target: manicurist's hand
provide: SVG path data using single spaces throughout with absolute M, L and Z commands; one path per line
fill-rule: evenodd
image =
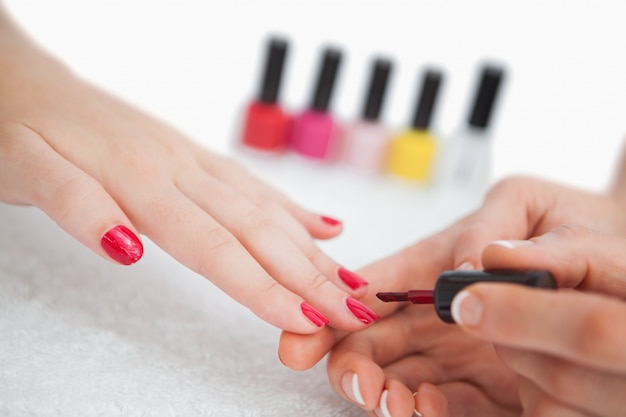
M 410 356 L 416 351 L 426 349 L 419 343 L 427 343 L 438 338 L 460 338 L 461 343 L 475 343 L 475 339 L 465 342 L 467 335 L 459 333 L 459 329 L 439 323 L 431 307 L 417 307 L 400 303 L 382 303 L 374 298 L 377 291 L 405 291 L 412 288 L 432 288 L 439 272 L 449 269 L 483 269 L 482 252 L 493 240 L 524 240 L 547 233 L 553 228 L 566 223 L 585 224 L 603 233 L 617 237 L 626 235 L 624 209 L 611 197 L 586 192 L 531 178 L 510 178 L 499 183 L 490 191 L 480 209 L 446 229 L 378 263 L 364 269 L 360 272 L 370 283 L 369 293 L 363 300 L 383 316 L 389 316 L 383 323 L 396 323 L 400 329 L 395 337 L 403 347 L 409 343 L 405 338 L 411 339 L 411 347 L 405 353 Z M 328 329 L 307 337 L 283 331 L 278 354 L 285 365 L 295 369 L 307 369 L 320 360 L 328 351 L 345 337 L 345 333 Z M 379 354 L 382 344 L 386 344 L 394 338 L 384 330 L 371 330 L 350 336 L 333 350 L 331 361 L 354 357 L 352 347 L 367 347 Z M 385 387 L 384 366 L 404 356 L 401 348 L 394 355 L 377 360 L 365 356 L 364 362 L 379 370 L 379 379 L 374 382 L 379 388 Z M 370 389 L 365 389 L 363 409 L 372 410 L 381 404 L 383 389 Z M 514 416 L 520 405 L 510 401 L 512 394 L 505 401 L 492 401 L 492 397 L 480 397 L 496 410 L 511 409 Z M 390 407 L 397 407 L 393 388 L 386 396 Z M 349 398 L 345 386 L 335 381 L 334 385 L 342 396 Z M 406 400 L 408 395 L 419 386 L 413 384 L 399 395 Z M 329 364 L 329 375 L 343 375 L 343 371 L 333 371 L 334 367 Z M 421 330 L 412 335 L 412 329 L 414 320 Z M 448 352 L 449 346 L 427 345 Z M 483 350 L 493 352 L 492 344 L 484 344 Z M 399 400 L 401 411 L 407 409 L 407 402 Z M 422 326 L 424 320 L 429 320 L 428 328 Z M 475 389 L 477 385 L 471 382 L 469 389 Z M 481 384 L 475 394 L 482 392 Z M 386 327 L 381 323 L 376 329 Z M 474 361 L 470 354 L 468 363 Z M 461 349 L 462 356 L 468 353 Z M 419 315 L 412 314 L 418 309 Z M 433 350 L 435 356 L 441 355 Z M 433 410 L 438 408 L 432 403 Z
M 626 301 L 626 239 L 599 233 L 578 225 L 565 225 L 557 228 L 539 237 L 526 241 L 504 241 L 488 246 L 483 255 L 483 264 L 489 268 L 546 269 L 552 271 L 561 287 L 574 288 L 578 291 L 538 291 L 510 285 L 493 285 L 477 284 L 458 294 L 453 303 L 454 316 L 468 334 L 494 344 L 503 363 L 520 376 L 518 388 L 521 403 L 527 416 L 615 416 L 623 414 L 626 403 Z
M 378 318 L 375 313 L 356 299 L 366 293 L 367 283 L 319 251 L 311 238 L 327 239 L 341 232 L 341 222 L 302 209 L 277 191 L 254 178 L 233 161 L 205 150 L 171 128 L 79 79 L 64 66 L 35 45 L 0 10 L 0 202 L 38 206 L 66 231 L 99 255 L 114 262 L 127 265 L 138 261 L 144 253 L 140 235 L 145 235 L 183 264 L 207 278 L 266 321 L 291 332 L 313 333 L 329 322 L 336 328 L 352 331 L 361 329 Z
M 382 316 L 387 315 L 403 305 L 395 303 L 382 303 L 374 297 L 377 291 L 405 291 L 411 288 L 432 288 L 437 277 L 442 271 L 452 269 L 484 269 L 481 259 L 483 249 L 492 241 L 506 239 L 511 240 L 528 239 L 545 233 L 558 226 L 569 223 L 581 224 L 604 233 L 619 236 L 626 236 L 626 210 L 614 197 L 574 189 L 539 179 L 520 177 L 512 177 L 499 182 L 488 193 L 482 206 L 476 211 L 444 230 L 407 248 L 379 264 L 367 268 L 360 274 L 370 282 L 368 293 L 362 300 Z M 284 364 L 294 369 L 307 369 L 319 361 L 342 336 L 341 332 L 327 329 L 311 337 L 304 337 L 286 332 L 281 337 L 279 354 Z
M 559 227 L 530 241 L 499 241 L 486 247 L 481 261 L 488 268 L 550 269 L 562 288 L 557 291 L 533 289 L 512 284 L 473 284 L 454 298 L 452 309 L 457 325 L 444 324 L 437 317 L 432 306 L 407 305 L 366 330 L 348 335 L 336 344 L 328 359 L 329 380 L 337 392 L 347 400 L 378 416 L 411 416 L 416 409 L 423 417 L 544 416 L 619 416 L 626 404 L 623 395 L 626 389 L 626 262 L 617 255 L 626 252 L 626 240 L 573 225 Z M 363 270 L 366 275 L 383 266 L 384 262 Z

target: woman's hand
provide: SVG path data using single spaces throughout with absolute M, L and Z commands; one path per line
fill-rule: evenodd
M 144 234 L 179 261 L 207 278 L 269 323 L 293 332 L 312 333 L 329 322 L 336 328 L 353 331 L 361 329 L 378 318 L 375 313 L 355 299 L 366 293 L 367 283 L 358 276 L 342 268 L 318 249 L 311 238 L 326 239 L 340 234 L 341 224 L 333 219 L 304 210 L 270 187 L 255 179 L 233 161 L 206 151 L 171 128 L 80 80 L 58 62 L 31 43 L 8 18 L 0 14 L 0 201 L 12 204 L 35 205 L 43 210 L 66 231 L 99 255 L 122 264 L 133 264 L 143 255 L 139 233 Z

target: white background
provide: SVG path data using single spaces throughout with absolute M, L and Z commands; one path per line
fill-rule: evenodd
M 282 92 L 283 103 L 295 110 L 307 104 L 321 46 L 333 44 L 346 52 L 332 108 L 342 120 L 352 120 L 360 110 L 369 61 L 375 53 L 389 56 L 397 63 L 383 119 L 399 130 L 410 119 L 419 71 L 429 64 L 445 70 L 446 80 L 434 123 L 443 137 L 452 133 L 465 117 L 478 63 L 487 60 L 504 64 L 509 72 L 494 124 L 493 181 L 511 174 L 524 173 L 599 191 L 607 186 L 617 161 L 626 128 L 626 4 L 622 1 L 482 1 L 318 0 L 313 2 L 268 0 L 190 1 L 53 1 L 13 0 L 4 2 L 17 19 L 42 44 L 84 77 L 168 122 L 214 151 L 229 153 L 299 202 L 345 221 L 344 235 L 322 246 L 349 269 L 360 267 L 448 224 L 477 203 L 382 178 L 363 178 L 347 170 L 303 164 L 293 158 L 261 159 L 234 150 L 242 109 L 256 92 L 266 39 L 271 33 L 287 36 L 291 42 Z M 2 207 L 3 222 L 0 249 L 2 279 L 0 330 L 8 339 L 0 357 L 0 386 L 6 395 L 0 397 L 0 409 L 7 415 L 89 415 L 106 410 L 108 415 L 292 415 L 287 407 L 303 415 L 316 406 L 319 414 L 359 415 L 328 391 L 323 368 L 300 377 L 282 370 L 274 357 L 276 334 L 189 271 L 176 265 L 148 241 L 141 264 L 124 270 L 107 263 L 69 239 L 42 215 L 30 209 Z M 237 376 L 236 383 L 218 376 L 220 371 Z
M 372 55 L 382 53 L 394 59 L 396 66 L 383 118 L 398 129 L 408 121 L 413 104 L 418 72 L 426 65 L 434 65 L 446 71 L 446 79 L 434 125 L 445 135 L 455 129 L 465 115 L 477 63 L 484 59 L 504 63 L 510 71 L 495 128 L 495 179 L 513 173 L 530 173 L 586 187 L 601 188 L 609 177 L 625 130 L 624 111 L 626 104 L 626 58 L 624 50 L 626 7 L 622 1 L 535 1 L 514 2 L 477 0 L 435 1 L 368 0 L 352 1 L 319 0 L 314 2 L 266 0 L 194 1 L 36 1 L 22 0 L 5 2 L 26 28 L 40 41 L 83 76 L 158 115 L 214 149 L 222 150 L 233 135 L 237 112 L 256 91 L 267 35 L 276 33 L 288 37 L 291 42 L 281 97 L 289 108 L 299 108 L 308 102 L 320 47 L 331 44 L 342 48 L 346 53 L 332 107 L 343 119 L 351 119 L 360 111 L 366 69 Z

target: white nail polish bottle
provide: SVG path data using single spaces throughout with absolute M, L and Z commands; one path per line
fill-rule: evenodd
M 503 68 L 492 65 L 485 65 L 481 71 L 478 86 L 467 122 L 453 135 L 446 142 L 438 177 L 439 184 L 459 190 L 481 195 L 486 191 L 490 184 L 491 156 L 492 141 L 489 126 L 496 100 L 504 75 Z

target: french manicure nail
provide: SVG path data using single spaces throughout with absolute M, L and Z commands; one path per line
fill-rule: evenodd
M 423 417 L 423 415 L 416 409 L 414 409 L 412 417 Z M 414 392 L 413 395 L 414 399 L 416 397 L 417 393 L 418 392 Z
M 491 245 L 495 245 L 507 248 L 508 249 L 514 249 L 519 247 L 530 246 L 534 245 L 534 242 L 527 240 L 497 240 L 490 243 Z
M 143 256 L 143 247 L 141 242 L 137 236 L 128 228 L 122 225 L 118 225 L 109 230 L 101 239 L 101 245 L 110 257 L 119 263 L 125 265 L 130 265 L 138 261 Z
M 331 217 L 325 216 L 320 216 L 322 221 L 327 224 L 331 226 L 336 226 L 341 224 L 341 221 L 338 220 Z
M 471 270 L 475 270 L 475 269 L 474 265 L 470 262 L 467 261 L 463 263 L 456 269 L 459 270 L 464 270 L 468 271 Z
M 357 289 L 363 286 L 368 285 L 368 282 L 366 281 L 358 275 L 342 267 L 338 268 L 338 275 L 342 281 L 352 289 Z
M 370 324 L 379 319 L 381 317 L 370 308 L 364 304 L 357 300 L 349 296 L 346 300 L 346 304 L 348 308 L 356 318 L 365 324 Z
M 328 324 L 329 320 L 320 312 L 312 306 L 306 302 L 301 302 L 301 311 L 312 323 L 318 327 L 322 327 Z
M 346 372 L 342 377 L 341 383 L 344 393 L 354 402 L 364 407 L 365 402 L 362 396 L 359 385 L 358 374 L 351 372 Z
M 391 415 L 389 411 L 387 402 L 388 394 L 388 390 L 384 390 L 381 396 L 379 406 L 376 410 L 374 410 L 375 414 L 379 417 L 391 417 Z
M 467 290 L 463 290 L 453 298 L 451 309 L 451 313 L 455 322 L 466 326 L 475 327 L 479 325 L 481 321 L 483 312 L 483 305 L 481 300 L 478 296 Z

